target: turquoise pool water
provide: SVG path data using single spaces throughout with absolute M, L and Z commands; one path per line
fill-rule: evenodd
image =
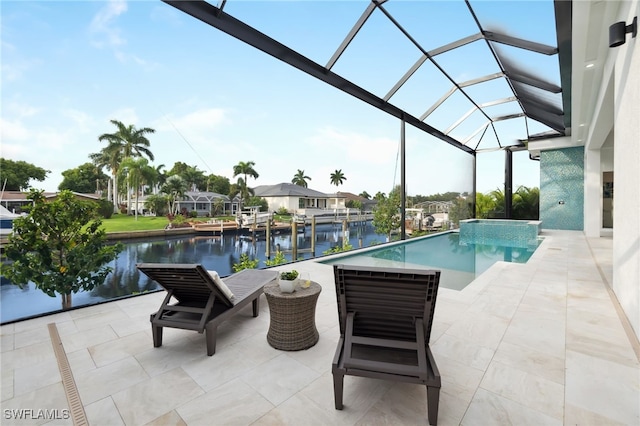
M 514 246 L 511 241 L 502 241 L 494 240 L 491 244 L 481 243 L 461 242 L 458 231 L 412 240 L 399 244 L 372 250 L 357 254 L 348 255 L 321 262 L 327 264 L 340 264 L 387 267 L 398 267 L 441 270 L 440 286 L 456 290 L 461 290 L 496 262 L 503 261 L 518 263 L 526 263 L 540 243 L 539 238 L 535 243 L 525 247 Z

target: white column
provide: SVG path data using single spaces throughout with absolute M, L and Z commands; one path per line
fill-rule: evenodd
M 599 150 L 593 150 L 585 149 L 585 167 L 584 171 L 585 175 L 584 202 L 584 232 L 587 237 L 599 237 L 602 226 L 602 185 L 601 156 Z

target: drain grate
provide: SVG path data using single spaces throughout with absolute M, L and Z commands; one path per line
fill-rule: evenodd
M 48 327 L 54 351 L 57 361 L 62 380 L 63 387 L 66 395 L 69 407 L 71 419 L 73 422 L 74 426 L 83 426 L 89 424 L 84 410 L 74 378 L 55 323 L 49 323 Z

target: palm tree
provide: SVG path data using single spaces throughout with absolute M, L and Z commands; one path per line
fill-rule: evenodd
M 151 161 L 155 160 L 153 154 L 148 148 L 151 144 L 145 135 L 149 133 L 155 133 L 154 129 L 148 127 L 137 129 L 132 125 L 126 126 L 121 122 L 117 120 L 109 120 L 119 129 L 114 133 L 106 133 L 99 136 L 98 141 L 108 141 L 108 146 L 102 150 L 101 154 L 94 154 L 90 157 L 96 161 L 95 157 L 96 155 L 103 161 L 107 161 L 108 167 L 111 170 L 114 181 L 114 192 L 113 197 L 114 209 L 118 206 L 117 197 L 117 177 L 120 164 L 123 160 L 129 157 L 141 157 L 144 153 Z
M 127 181 L 127 186 L 134 188 L 135 196 L 135 218 L 137 221 L 138 211 L 138 205 L 139 195 L 142 189 L 142 185 L 148 182 L 151 176 L 151 172 L 156 170 L 148 165 L 148 160 L 144 158 L 139 158 L 135 159 L 130 157 L 122 161 L 120 169 L 122 173 Z
M 242 161 L 233 167 L 234 174 L 233 177 L 240 175 L 244 175 L 244 179 L 238 179 L 238 184 L 240 188 L 241 200 L 241 204 L 248 196 L 248 190 L 247 181 L 249 175 L 255 179 L 259 178 L 259 175 L 254 168 L 255 164 L 253 161 L 243 162 Z
M 494 199 L 495 204 L 495 208 L 490 217 L 497 218 L 504 218 L 506 213 L 505 210 L 505 195 L 502 189 L 498 188 L 490 192 L 490 196 Z
M 306 188 L 308 187 L 307 182 L 307 180 L 311 180 L 310 176 L 306 176 L 304 170 L 302 170 L 298 169 L 291 182 L 296 185 Z
M 122 161 L 122 155 L 115 145 L 109 145 L 101 150 L 99 153 L 90 154 L 89 157 L 98 168 L 106 168 L 110 170 L 112 174 L 112 182 L 109 182 L 107 198 L 113 200 L 114 212 L 118 212 L 118 199 L 117 178 L 117 174 L 120 162 Z
M 163 186 L 166 181 L 167 177 L 166 173 L 162 170 L 166 166 L 163 164 L 154 167 L 154 175 L 149 183 L 153 189 L 153 194 L 158 194 L 159 188 Z
M 513 201 L 513 219 L 522 219 L 537 220 L 539 217 L 539 189 L 536 187 L 531 188 L 524 186 L 520 186 L 514 194 Z
M 365 191 L 364 191 L 359 194 L 360 197 L 368 199 L 368 200 L 371 199 L 371 195 L 369 194 Z
M 153 153 L 148 149 L 150 142 L 145 135 L 148 133 L 155 133 L 155 129 L 146 127 L 137 130 L 134 125 L 130 125 L 126 126 L 121 122 L 117 120 L 109 120 L 118 128 L 117 132 L 110 134 L 106 133 L 98 137 L 99 141 L 106 141 L 110 144 L 118 145 L 122 151 L 123 157 L 141 157 L 143 154 L 153 161 L 154 157 Z
M 481 219 L 485 219 L 489 217 L 490 213 L 496 209 L 496 202 L 492 195 L 480 193 L 476 193 L 476 218 Z
M 340 169 L 330 174 L 330 182 L 337 187 L 342 184 L 347 179 L 344 175 L 341 169 Z M 336 196 L 336 216 L 337 214 L 338 200 L 337 193 Z
M 205 181 L 205 177 L 203 171 L 198 170 L 196 166 L 188 166 L 180 175 L 187 183 L 188 186 L 191 191 L 195 191 L 199 190 L 199 183 Z
M 173 175 L 168 178 L 165 184 L 162 188 L 162 192 L 168 194 L 170 199 L 169 206 L 169 214 L 176 214 L 176 202 L 178 198 L 182 198 L 187 190 L 187 183 L 181 177 L 177 175 Z

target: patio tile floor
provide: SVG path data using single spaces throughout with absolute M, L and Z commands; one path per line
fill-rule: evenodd
M 426 424 L 426 389 L 421 386 L 352 377 L 345 377 L 344 411 L 334 410 L 331 363 L 339 335 L 332 267 L 312 261 L 296 263 L 296 270 L 306 271 L 324 287 L 317 304 L 316 321 L 321 340 L 306 351 L 286 352 L 271 348 L 266 340 L 270 312 L 263 295 L 259 318 L 251 317 L 251 307 L 219 328 L 216 355 L 207 357 L 203 334 L 166 328 L 162 348 L 153 348 L 148 315 L 159 307 L 164 295 L 156 293 L 2 326 L 0 347 L 3 425 L 72 424 L 70 419 L 8 419 L 5 410 L 26 409 L 62 410 L 68 407 L 46 325 L 55 321 L 90 425 L 345 425 Z M 498 262 L 461 292 L 440 288 L 430 345 L 442 376 L 439 418 L 440 425 L 640 424 L 640 369 L 637 343 L 630 340 L 606 285 L 611 282 L 611 238 L 586 239 L 581 231 L 543 231 L 544 241 L 526 265 Z

